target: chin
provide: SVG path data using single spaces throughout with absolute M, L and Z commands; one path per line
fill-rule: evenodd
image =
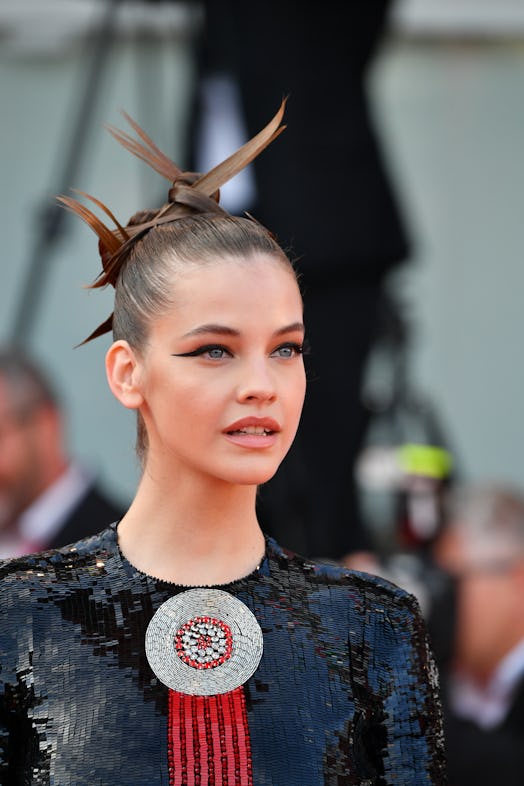
M 216 477 L 228 483 L 235 485 L 261 485 L 271 480 L 277 472 L 280 465 L 284 457 L 279 452 L 279 455 L 270 455 L 269 452 L 265 455 L 257 454 L 259 455 L 247 454 L 239 458 L 238 456 L 232 461 L 224 461 L 222 465 L 217 467 Z
M 263 468 L 262 467 L 256 468 L 251 467 L 238 472 L 231 471 L 224 479 L 236 485 L 254 485 L 258 486 L 267 482 L 275 475 L 278 468 L 274 466 Z
M 262 485 L 266 483 L 273 477 L 275 473 L 247 473 L 238 478 L 232 480 L 232 483 L 236 485 L 255 486 Z

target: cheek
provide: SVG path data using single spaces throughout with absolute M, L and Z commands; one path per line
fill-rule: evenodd
M 298 375 L 293 381 L 289 388 L 286 399 L 285 414 L 286 412 L 286 421 L 288 426 L 287 433 L 287 441 L 286 452 L 290 448 L 298 429 L 302 412 L 306 389 L 306 385 L 305 374 Z
M 290 380 L 288 397 L 294 408 L 301 410 L 303 405 L 306 392 L 306 379 L 304 367 L 302 366 L 299 370 L 298 368 L 295 376 Z
M 224 395 L 220 385 L 216 381 L 209 384 L 186 385 L 178 387 L 172 402 L 171 412 L 177 428 L 181 434 L 197 437 L 200 432 L 208 433 L 211 424 L 220 423 L 224 408 Z
M 479 628 L 479 618 L 477 602 L 475 595 L 463 586 L 457 599 L 457 614 L 455 624 L 456 653 L 464 665 L 469 665 L 480 657 L 484 649 L 483 639 L 485 638 L 485 628 Z
M 7 437 L 2 440 L 2 446 L 0 449 L 0 484 L 13 479 L 18 479 L 22 477 L 24 473 L 24 469 L 27 464 L 27 451 L 22 440 L 18 437 Z
M 472 651 L 482 649 L 483 643 L 490 647 L 490 642 L 498 638 L 500 629 L 505 626 L 505 606 L 503 594 L 503 589 L 497 581 L 479 578 L 470 580 L 463 585 L 459 600 L 458 629 L 457 633 L 463 647 L 466 647 Z
M 174 373 L 170 374 L 160 373 L 154 375 L 150 372 L 142 392 L 145 400 L 151 409 L 172 416 L 183 425 L 186 415 L 190 418 L 190 413 L 195 409 L 205 407 L 206 398 L 211 398 L 211 392 L 216 386 L 207 385 L 196 375 L 188 374 L 183 367 L 181 373 Z

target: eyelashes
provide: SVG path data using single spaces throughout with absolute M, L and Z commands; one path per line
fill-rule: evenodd
M 281 353 L 283 351 L 289 350 L 291 354 L 278 354 L 277 356 L 284 358 L 290 358 L 297 355 L 302 355 L 304 350 L 304 346 L 295 342 L 287 342 L 278 346 L 271 354 L 271 356 L 275 356 L 277 353 Z
M 173 357 L 194 357 L 201 356 L 207 353 L 211 354 L 212 352 L 224 354 L 217 356 L 216 355 L 211 359 L 221 359 L 225 355 L 232 357 L 232 353 L 224 346 L 216 344 L 210 344 L 201 346 L 192 351 L 184 353 L 173 353 Z
M 225 346 L 218 344 L 206 344 L 198 347 L 190 352 L 182 353 L 173 353 L 172 356 L 177 357 L 196 357 L 203 356 L 207 354 L 211 360 L 220 360 L 226 357 L 233 357 L 233 353 Z M 293 342 L 285 342 L 274 349 L 271 353 L 271 357 L 279 357 L 287 359 L 307 353 L 308 349 L 305 344 Z M 289 351 L 289 354 L 278 354 L 287 351 Z

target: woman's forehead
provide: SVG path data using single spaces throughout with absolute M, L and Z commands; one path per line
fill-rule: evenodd
M 254 260 L 245 264 L 238 260 L 233 265 L 231 260 L 218 261 L 206 266 L 191 265 L 183 271 L 173 284 L 172 306 L 164 316 L 154 323 L 161 329 L 175 327 L 184 333 L 194 330 L 201 324 L 216 324 L 237 329 L 247 324 L 259 324 L 275 331 L 288 324 L 301 324 L 303 311 L 301 295 L 293 271 L 274 258 L 269 260 Z
M 254 297 L 260 287 L 271 290 L 284 289 L 299 293 L 298 284 L 293 269 L 276 256 L 265 254 L 254 254 L 248 257 L 217 257 L 207 260 L 203 263 L 193 262 L 186 266 L 179 268 L 173 282 L 173 290 L 175 295 L 189 292 L 193 295 L 214 291 L 233 294 L 238 291 L 252 287 Z

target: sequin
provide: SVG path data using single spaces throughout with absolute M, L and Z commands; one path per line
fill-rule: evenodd
M 446 783 L 444 748 L 436 673 L 429 653 L 424 625 L 415 598 L 385 581 L 326 565 L 316 565 L 286 552 L 269 539 L 260 571 L 220 588 L 242 601 L 256 617 L 263 633 L 264 651 L 258 667 L 241 690 L 247 726 L 240 715 L 229 725 L 218 716 L 213 697 L 186 696 L 193 713 L 184 708 L 185 749 L 176 748 L 168 733 L 170 711 L 180 714 L 180 707 L 170 708 L 169 689 L 156 677 L 146 658 L 144 640 L 148 624 L 163 603 L 184 589 L 137 572 L 119 553 L 114 526 L 99 535 L 58 551 L 2 563 L 0 591 L 0 785 L 44 786 L 166 786 L 177 781 L 232 786 L 248 772 L 254 786 L 399 786 L 423 786 Z

